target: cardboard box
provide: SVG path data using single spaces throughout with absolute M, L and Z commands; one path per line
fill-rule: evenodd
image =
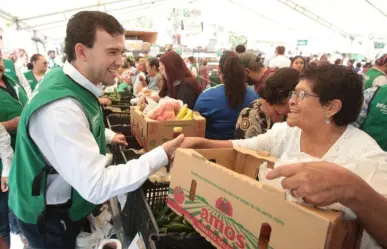
M 159 146 L 173 138 L 173 127 L 183 127 L 183 135 L 191 137 L 204 137 L 205 135 L 206 119 L 199 115 L 194 115 L 194 120 L 180 121 L 159 121 L 153 120 L 147 117 L 140 111 L 139 107 L 131 107 L 130 115 L 131 117 L 131 127 L 132 133 L 136 138 L 140 144 L 147 152 Z
M 184 216 L 194 227 L 200 233 L 216 247 L 229 249 L 240 248 L 306 249 L 348 249 L 359 248 L 362 231 L 356 221 L 344 221 L 341 213 L 333 211 L 324 211 L 285 200 L 285 195 L 283 191 L 261 183 L 256 180 L 259 171 L 259 167 L 264 161 L 268 161 L 269 167 L 274 165 L 275 159 L 262 156 L 256 152 L 239 149 L 226 149 L 194 150 L 180 149 L 176 152 L 169 193 L 168 204 L 176 213 Z

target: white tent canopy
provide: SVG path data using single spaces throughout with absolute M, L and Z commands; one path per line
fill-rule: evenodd
M 327 39 L 340 37 L 345 39 L 370 38 L 387 38 L 387 10 L 387 1 L 383 0 L 183 0 L 65 0 L 36 0 L 32 1 L 22 0 L 12 0 L 2 4 L 0 8 L 0 17 L 16 23 L 18 28 L 33 30 L 52 39 L 62 39 L 65 34 L 65 27 L 69 18 L 75 13 L 81 10 L 98 10 L 105 11 L 113 15 L 125 24 L 128 20 L 144 16 L 158 18 L 173 8 L 180 6 L 198 8 L 202 11 L 203 21 L 209 23 L 217 23 L 231 30 L 263 40 L 273 39 L 280 41 L 291 38 L 302 39 Z

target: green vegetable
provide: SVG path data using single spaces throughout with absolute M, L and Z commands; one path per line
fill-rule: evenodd
M 163 217 L 162 217 L 156 220 L 157 223 L 159 227 L 161 227 L 170 223 L 171 220 L 167 217 L 165 216 Z
M 162 227 L 159 231 L 159 233 L 167 233 L 168 227 Z
M 180 223 L 172 222 L 168 227 L 168 232 L 184 232 L 188 233 L 193 232 L 193 228 L 186 225 Z

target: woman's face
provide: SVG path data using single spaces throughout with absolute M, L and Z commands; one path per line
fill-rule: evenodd
M 293 92 L 289 101 L 290 111 L 288 115 L 287 120 L 288 125 L 292 127 L 297 126 L 304 130 L 314 129 L 319 126 L 323 124 L 326 118 L 326 114 L 325 110 L 321 104 L 317 95 L 313 92 L 311 87 L 312 83 L 307 80 L 303 79 L 298 84 Z
M 39 59 L 34 62 L 34 68 L 36 68 L 36 71 L 41 73 L 45 73 L 47 70 L 47 62 L 44 56 L 40 56 Z
M 167 74 L 166 73 L 165 66 L 160 60 L 159 68 L 159 72 L 163 75 L 166 80 L 167 78 Z
M 299 58 L 297 58 L 292 64 L 292 68 L 297 70 L 300 71 L 304 70 L 305 64 L 303 59 Z

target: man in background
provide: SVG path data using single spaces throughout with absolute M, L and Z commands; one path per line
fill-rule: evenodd
M 48 63 L 48 68 L 51 69 L 58 67 L 60 66 L 55 63 L 56 54 L 54 50 L 49 50 L 48 53 L 48 58 L 49 56 Z
M 284 55 L 286 50 L 284 46 L 278 46 L 276 50 L 276 57 L 270 61 L 269 66 L 269 68 L 277 68 L 277 69 L 286 67 L 290 67 L 291 63 L 291 60 Z
M 239 45 L 237 45 L 235 49 L 236 53 L 241 54 L 245 52 L 246 52 L 246 48 L 245 45 L 241 44 Z

